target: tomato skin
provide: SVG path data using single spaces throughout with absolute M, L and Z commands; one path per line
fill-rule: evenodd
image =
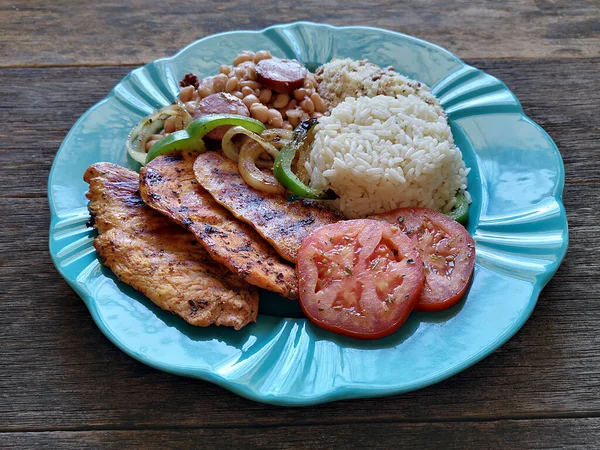
M 372 219 L 381 220 L 397 225 L 411 238 L 423 261 L 425 268 L 425 284 L 414 310 L 431 312 L 445 310 L 458 303 L 462 298 L 467 290 L 473 275 L 475 259 L 475 243 L 465 228 L 460 224 L 446 215 L 436 211 L 425 208 L 400 208 L 393 211 L 372 216 Z
M 424 282 L 424 271 L 423 264 L 411 240 L 396 226 L 379 221 L 360 219 L 339 222 L 321 227 L 304 240 L 298 253 L 297 266 L 300 302 L 303 311 L 312 322 L 329 331 L 360 339 L 377 339 L 391 334 L 402 325 L 416 304 Z

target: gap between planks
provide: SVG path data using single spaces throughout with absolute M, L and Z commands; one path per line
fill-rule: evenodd
M 4 65 L 0 64 L 0 69 L 42 69 L 100 67 L 132 67 L 132 68 L 144 66 L 156 60 L 160 59 L 171 58 L 176 54 L 160 57 L 150 61 L 142 61 L 123 63 L 117 63 L 113 61 L 92 62 L 84 63 L 59 63 L 45 64 L 41 63 L 35 64 L 12 64 Z M 538 60 L 559 60 L 563 59 L 572 60 L 576 60 L 597 59 L 598 55 L 551 55 L 537 56 L 533 55 L 505 56 L 495 56 L 482 58 L 480 57 L 463 57 L 455 55 L 464 62 L 468 60 L 479 60 L 494 61 L 513 60 L 517 61 Z
M 311 421 L 295 423 L 294 427 L 305 427 L 320 426 L 333 427 L 343 425 L 397 424 L 413 424 L 421 425 L 445 423 L 495 423 L 507 421 L 527 421 L 544 420 L 549 421 L 554 420 L 587 419 L 600 418 L 600 410 L 582 413 L 575 412 L 567 414 L 552 414 L 554 413 L 507 416 L 484 416 L 464 418 L 443 418 L 424 421 L 418 419 L 412 420 L 407 418 L 401 420 L 378 418 L 373 420 L 339 421 L 331 421 L 324 423 L 320 421 Z M 239 429 L 254 429 L 259 428 L 269 429 L 286 428 L 291 424 L 266 424 L 232 424 L 201 426 L 179 425 L 141 425 L 137 427 L 125 426 L 120 427 L 113 424 L 105 426 L 101 425 L 81 426 L 62 426 L 43 428 L 21 427 L 0 427 L 0 434 L 17 433 L 71 432 L 118 431 L 155 431 L 178 430 L 214 430 L 234 428 Z M 282 410 L 289 409 L 281 406 Z

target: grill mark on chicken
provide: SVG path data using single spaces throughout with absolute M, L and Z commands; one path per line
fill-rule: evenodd
M 140 192 L 143 199 L 148 205 L 167 216 L 193 233 L 212 258 L 225 266 L 249 283 L 292 299 L 297 298 L 297 279 L 294 267 L 283 261 L 275 251 L 252 227 L 238 220 L 214 200 L 210 194 L 200 186 L 194 175 L 193 165 L 198 153 L 185 152 L 180 154 L 157 157 L 140 171 Z
M 137 173 L 111 163 L 97 163 L 89 167 L 83 178 L 90 186 L 87 195 L 92 224 L 100 233 L 93 243 L 104 264 L 111 269 L 120 280 L 146 295 L 156 305 L 179 316 L 192 325 L 205 327 L 213 324 L 233 327 L 237 330 L 256 320 L 258 309 L 258 291 L 221 265 L 215 262 L 203 248 L 197 244 L 192 234 L 186 231 L 146 205 L 139 196 L 139 177 Z
M 219 203 L 229 210 L 234 216 L 250 225 L 265 239 L 270 243 L 284 259 L 296 263 L 298 249 L 305 238 L 319 227 L 342 220 L 342 216 L 312 201 L 300 200 L 289 201 L 281 195 L 264 193 L 252 188 L 244 181 L 239 172 L 237 163 L 216 152 L 208 152 L 198 157 L 194 166 L 194 171 L 197 179 L 203 188 L 207 190 L 215 199 Z

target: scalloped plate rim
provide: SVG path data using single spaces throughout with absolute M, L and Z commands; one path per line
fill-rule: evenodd
M 211 371 L 177 365 L 164 364 L 157 360 L 139 353 L 115 336 L 108 325 L 99 316 L 95 299 L 83 291 L 76 281 L 65 275 L 60 268 L 57 257 L 50 248 L 51 259 L 56 269 L 74 291 L 82 298 L 96 325 L 105 336 L 123 352 L 140 362 L 161 371 L 211 382 L 245 398 L 259 402 L 283 406 L 307 406 L 348 399 L 373 398 L 406 393 L 427 387 L 454 376 L 482 360 L 504 344 L 519 331 L 532 314 L 542 290 L 555 274 L 566 255 L 568 247 L 568 225 L 566 213 L 562 198 L 565 180 L 564 164 L 560 152 L 552 139 L 544 129 L 525 114 L 519 100 L 503 81 L 466 63 L 448 50 L 436 44 L 402 33 L 370 26 L 337 26 L 307 21 L 299 21 L 273 25 L 259 30 L 235 30 L 209 35 L 188 44 L 172 56 L 160 58 L 131 71 L 120 80 L 105 98 L 91 106 L 74 124 L 65 137 L 54 158 L 48 180 L 48 198 L 51 215 L 50 232 L 60 217 L 55 205 L 52 192 L 53 181 L 56 169 L 55 162 L 66 143 L 82 122 L 99 107 L 114 98 L 116 88 L 136 74 L 155 64 L 174 60 L 191 48 L 215 37 L 247 32 L 259 34 L 271 30 L 301 25 L 325 27 L 334 30 L 367 30 L 396 36 L 437 50 L 452 58 L 464 68 L 469 68 L 493 78 L 511 95 L 521 117 L 536 128 L 552 146 L 558 159 L 558 181 L 554 187 L 554 198 L 559 208 L 559 213 L 565 220 L 565 227 L 562 231 L 561 250 L 554 262 L 546 266 L 546 270 L 539 275 L 526 308 L 504 332 L 472 356 L 454 364 L 450 367 L 417 381 L 399 384 L 367 387 L 348 384 L 336 387 L 316 395 L 304 396 L 292 396 L 262 395 L 254 392 L 248 386 L 217 375 Z M 51 247 L 52 234 L 49 241 Z

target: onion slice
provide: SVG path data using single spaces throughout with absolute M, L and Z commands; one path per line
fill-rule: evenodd
M 240 151 L 232 141 L 233 136 L 240 134 L 245 135 L 257 142 L 264 150 L 264 151 L 274 159 L 278 156 L 279 151 L 276 147 L 261 136 L 242 127 L 232 127 L 224 134 L 222 141 L 222 149 L 225 156 L 234 161 L 239 161 L 240 155 Z
M 145 146 L 150 136 L 163 129 L 165 120 L 172 116 L 178 116 L 182 117 L 183 125 L 184 129 L 192 121 L 192 117 L 184 107 L 178 103 L 173 105 L 168 105 L 154 112 L 142 120 L 132 129 L 127 138 L 126 147 L 128 154 L 135 160 L 141 164 L 145 164 L 146 158 L 146 153 Z
M 257 166 L 256 162 L 263 153 L 263 148 L 259 141 L 248 140 L 242 147 L 239 153 L 239 158 L 238 165 L 241 176 L 248 185 L 260 191 L 273 194 L 281 194 L 285 193 L 285 187 L 269 172 L 260 170 Z

